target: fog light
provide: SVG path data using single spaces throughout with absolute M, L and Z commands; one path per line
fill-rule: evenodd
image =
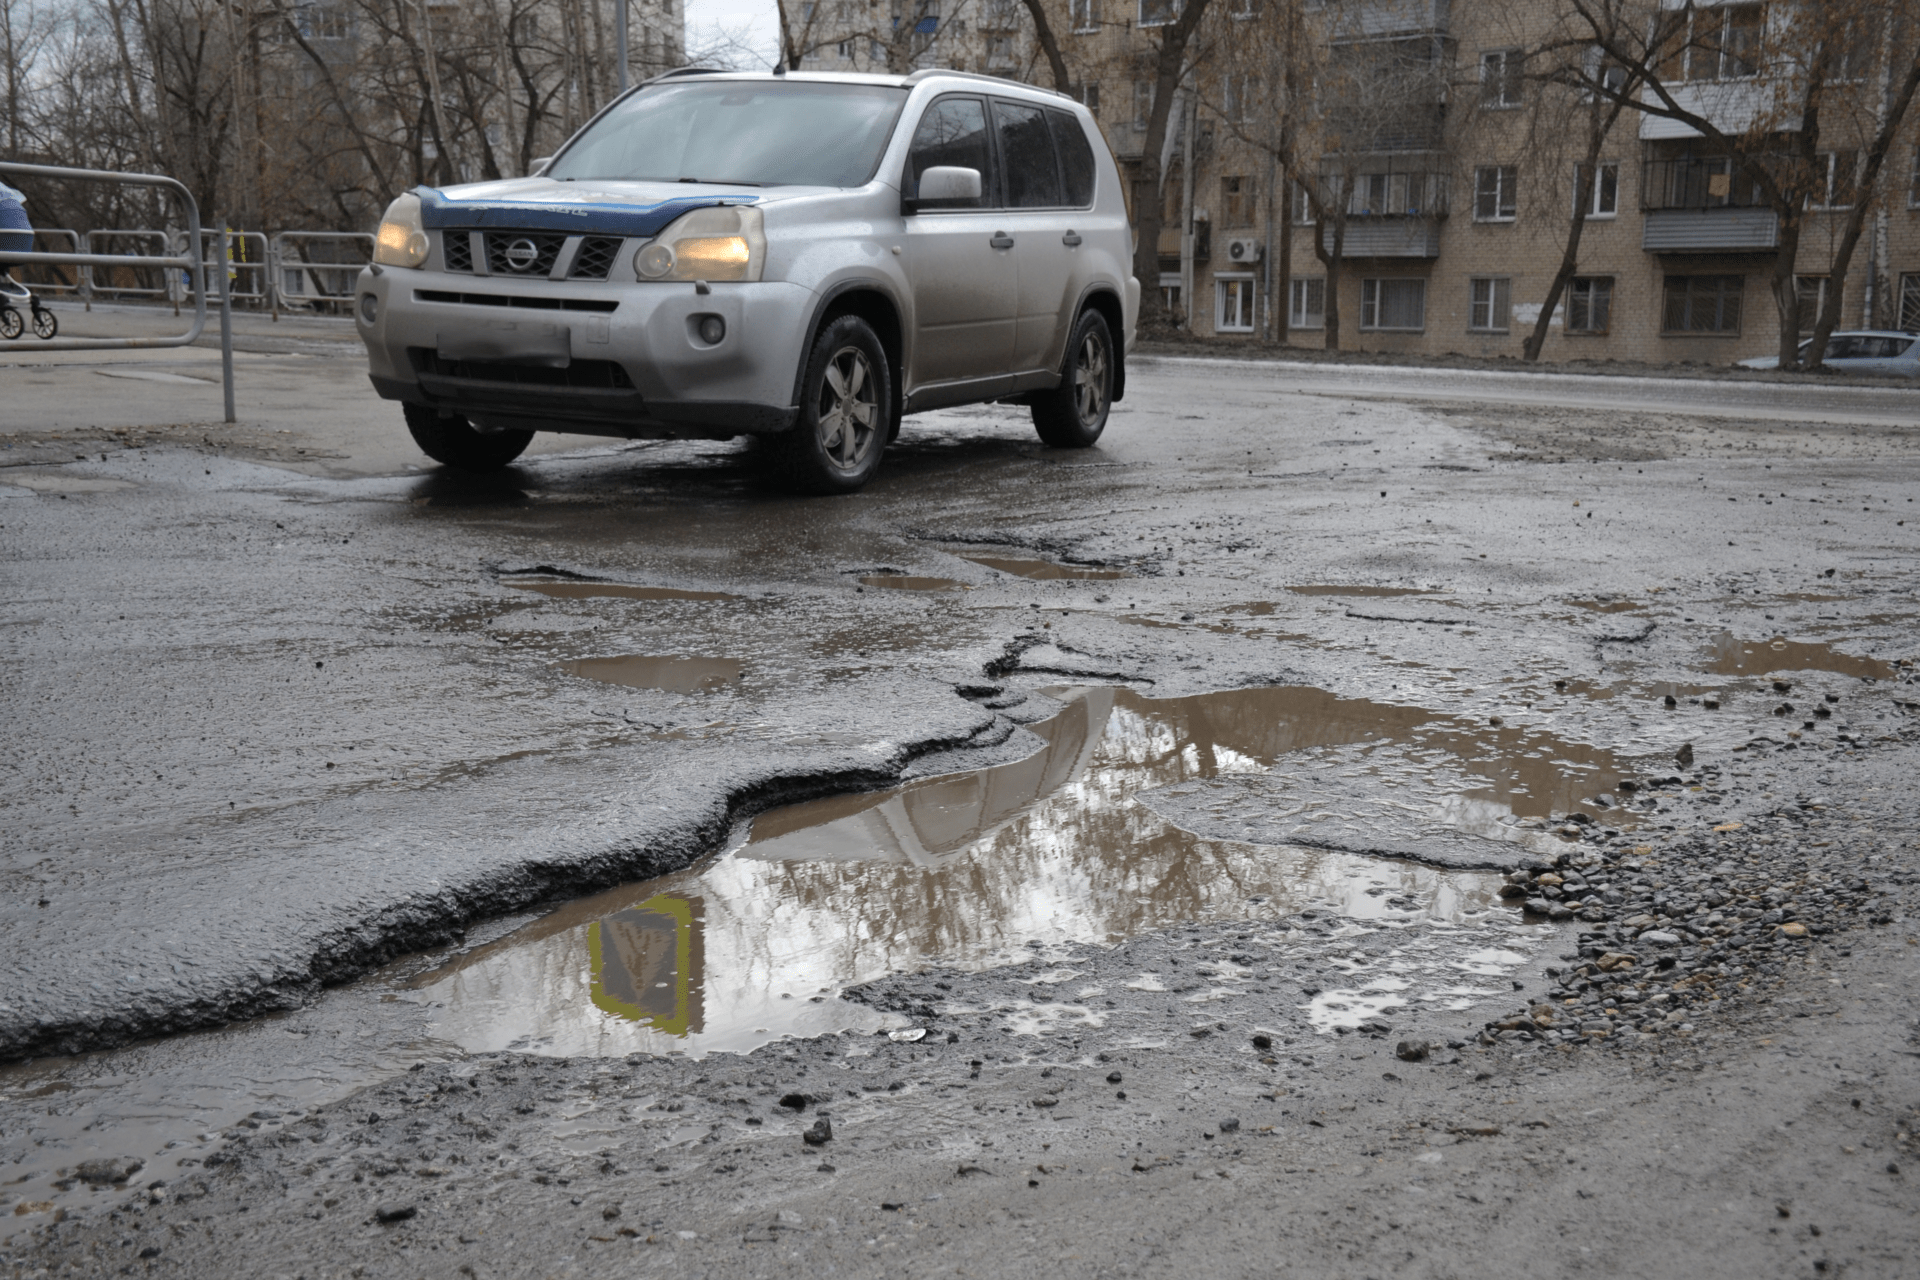
M 378 314 L 379 305 L 377 297 L 371 294 L 366 294 L 361 296 L 359 303 L 359 312 L 362 320 L 370 325 L 376 322 Z
M 725 338 L 726 326 L 723 318 L 717 315 L 709 315 L 699 319 L 698 332 L 701 339 L 710 345 L 717 345 Z

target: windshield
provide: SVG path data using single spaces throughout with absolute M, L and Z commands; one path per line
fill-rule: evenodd
M 641 90 L 612 108 L 554 163 L 545 176 L 558 179 L 696 181 L 738 184 L 855 187 L 868 183 L 908 94 L 893 86 L 795 82 L 694 81 L 664 84 Z

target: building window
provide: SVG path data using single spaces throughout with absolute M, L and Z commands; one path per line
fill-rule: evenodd
M 852 60 L 853 41 L 839 41 L 836 47 L 837 56 L 844 61 Z
M 1565 330 L 1570 333 L 1595 335 L 1607 333 L 1609 327 L 1613 279 L 1609 277 L 1576 277 L 1570 283 L 1565 316 Z
M 1162 26 L 1171 24 L 1179 18 L 1182 7 L 1182 0 L 1139 0 L 1137 25 L 1142 28 Z
M 1308 187 L 1303 183 L 1294 180 L 1290 185 L 1291 194 L 1290 198 L 1291 214 L 1295 225 L 1306 226 L 1313 225 L 1314 219 L 1311 196 Z
M 1618 214 L 1619 177 L 1619 164 L 1601 164 L 1591 190 L 1588 194 L 1587 213 L 1588 218 L 1612 218 Z M 1576 207 L 1580 201 L 1588 176 L 1585 165 L 1576 165 L 1574 195 Z
M 1074 33 L 1081 34 L 1096 32 L 1100 26 L 1099 0 L 1070 0 L 1070 16 L 1071 28 Z
M 1162 272 L 1159 279 L 1163 308 L 1169 315 L 1179 315 L 1181 310 L 1181 275 L 1177 272 Z
M 1217 332 L 1251 332 L 1254 327 L 1254 283 L 1251 276 L 1215 276 L 1216 298 L 1215 328 Z
M 1295 278 L 1290 283 L 1290 296 L 1289 324 L 1291 328 L 1307 330 L 1325 328 L 1325 292 L 1326 282 L 1324 278 Z
M 1666 80 L 1710 81 L 1749 78 L 1757 74 L 1765 7 L 1757 2 L 1692 8 L 1674 16 L 1675 27 L 1664 42 L 1669 52 L 1659 71 Z
M 1370 330 L 1418 332 L 1424 330 L 1424 309 L 1426 282 L 1425 278 L 1390 278 L 1386 279 L 1362 279 L 1360 329 Z
M 1740 329 L 1744 276 L 1734 275 L 1670 276 L 1665 277 L 1662 331 L 1669 334 L 1738 334 Z
M 1244 176 L 1224 176 L 1220 179 L 1222 224 L 1225 228 L 1242 228 L 1254 226 L 1256 218 L 1256 199 L 1251 178 Z
M 1222 77 L 1221 90 L 1221 114 L 1225 120 L 1236 123 L 1251 120 L 1255 93 L 1255 80 L 1249 75 L 1230 73 Z
M 1013 54 L 1013 39 L 1009 36 L 989 36 L 987 40 L 987 66 L 992 69 L 1004 69 L 1012 67 L 1014 59 Z
M 1470 310 L 1469 329 L 1474 331 L 1504 333 L 1510 328 L 1510 279 L 1503 277 L 1477 277 L 1470 280 Z
M 980 24 L 983 29 L 998 30 L 1011 30 L 1017 25 L 1017 0 L 987 0 L 984 13 L 984 20 Z
M 1076 87 L 1073 96 L 1085 105 L 1091 114 L 1097 117 L 1100 115 L 1100 86 L 1098 82 L 1088 82 Z
M 1920 208 L 1920 145 L 1915 145 L 1910 180 L 1908 204 L 1910 208 Z
M 1134 110 L 1133 127 L 1137 130 L 1147 130 L 1153 104 L 1154 90 L 1153 81 L 1137 80 L 1134 83 Z
M 1801 275 L 1794 277 L 1799 311 L 1798 321 L 1799 333 L 1803 336 L 1811 335 L 1827 300 L 1829 281 L 1828 276 Z
M 1483 52 L 1480 59 L 1481 104 L 1484 108 L 1501 109 L 1521 106 L 1522 62 L 1521 51 L 1509 49 Z
M 1814 163 L 1816 167 L 1813 177 L 1813 194 L 1810 202 L 1815 208 L 1842 209 L 1851 207 L 1856 197 L 1858 172 L 1858 153 L 1852 150 L 1817 153 Z
M 1902 276 L 1899 298 L 1899 313 L 1897 327 L 1905 332 L 1920 334 L 1920 273 L 1909 273 Z
M 1517 209 L 1517 166 L 1481 166 L 1475 169 L 1475 220 L 1483 222 L 1514 221 Z

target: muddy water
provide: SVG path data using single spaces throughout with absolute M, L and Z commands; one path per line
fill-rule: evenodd
M 501 579 L 501 585 L 514 589 L 529 591 L 559 599 L 616 598 L 655 601 L 731 601 L 740 599 L 739 595 L 717 591 L 704 591 L 591 581 L 531 579 Z
M 635 688 L 651 688 L 677 693 L 713 692 L 738 681 L 744 671 L 744 662 L 735 659 L 639 655 L 625 655 L 575 660 L 561 664 L 561 669 L 572 676 Z
M 1362 597 L 1387 598 L 1404 596 L 1434 594 L 1424 589 L 1377 586 L 1326 584 L 1311 584 L 1307 585 L 1290 585 L 1285 589 L 1294 594 L 1313 596 Z
M 1559 811 L 1613 782 L 1619 770 L 1605 754 L 1535 734 L 1471 726 L 1413 708 L 1337 697 L 1314 689 L 1269 688 L 1164 700 L 1115 689 L 1058 691 L 1065 709 L 1036 728 L 1045 748 L 1017 762 L 782 808 L 760 816 L 723 856 L 685 872 L 581 900 L 414 980 L 417 998 L 430 1004 L 433 1035 L 477 1051 L 507 1048 L 566 1055 L 749 1049 L 779 1036 L 879 1025 L 878 1015 L 834 998 L 843 985 L 929 962 L 975 968 L 1009 961 L 1030 943 L 1111 942 L 1181 921 L 1273 918 L 1316 904 L 1354 919 L 1401 924 L 1413 919 L 1472 920 L 1498 911 L 1498 876 L 1332 849 L 1194 833 L 1138 800 L 1160 790 L 1242 776 L 1271 776 L 1280 760 L 1310 765 L 1317 754 L 1359 788 L 1407 787 L 1398 804 L 1432 828 L 1517 840 L 1551 839 L 1514 821 Z M 1441 760 L 1454 767 L 1457 785 L 1439 794 L 1416 785 Z
M 1044 560 L 1003 557 L 977 554 L 963 554 L 961 558 L 997 571 L 1028 579 L 1039 580 L 1075 579 L 1108 581 L 1127 578 L 1131 575 L 1122 570 L 1060 564 Z
M 898 574 L 874 574 L 862 576 L 859 580 L 863 585 L 886 589 L 934 592 L 955 591 L 967 589 L 967 585 L 957 580 L 939 577 Z
M 1823 643 L 1795 642 L 1782 638 L 1744 640 L 1729 632 L 1721 632 L 1710 641 L 1706 670 L 1723 675 L 1761 675 L 1776 672 L 1803 671 L 1821 671 L 1862 678 L 1887 679 L 1895 673 L 1891 664 L 1875 658 L 1842 653 Z

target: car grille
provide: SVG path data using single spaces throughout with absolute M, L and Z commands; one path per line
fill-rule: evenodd
M 451 272 L 473 272 L 473 266 L 470 235 L 466 231 L 455 231 L 442 232 L 443 254 L 446 269 Z
M 624 240 L 617 237 L 589 236 L 582 240 L 569 272 L 569 278 L 600 280 L 607 279 Z
M 550 274 L 566 237 L 558 233 L 510 231 L 492 231 L 485 234 L 487 267 L 490 273 L 499 275 L 546 276 Z M 531 259 L 523 258 L 530 250 Z
M 409 348 L 409 356 L 417 372 L 450 378 L 546 387 L 597 390 L 631 390 L 634 384 L 624 368 L 613 361 L 573 359 L 566 369 L 482 360 L 446 360 L 431 348 Z

